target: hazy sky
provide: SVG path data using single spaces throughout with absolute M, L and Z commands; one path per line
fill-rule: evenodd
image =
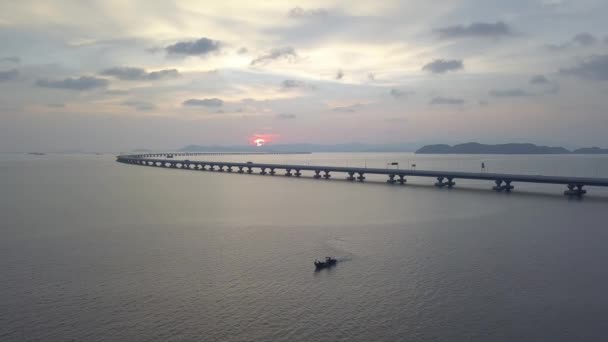
M 58 150 L 73 149 L 112 151 L 142 148 L 165 149 L 190 144 L 246 144 L 255 134 L 268 136 L 278 143 L 310 142 L 319 143 L 463 142 L 467 141 L 494 142 L 525 141 L 569 146 L 608 145 L 608 0 L 354 1 L 113 1 L 109 0 L 37 1 L 0 1 L 0 151 Z

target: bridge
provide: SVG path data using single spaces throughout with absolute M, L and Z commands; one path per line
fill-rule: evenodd
M 369 174 L 387 176 L 387 183 L 404 185 L 407 181 L 406 177 L 424 177 L 436 179 L 435 186 L 441 188 L 451 188 L 455 186 L 455 179 L 478 180 L 490 181 L 494 183 L 493 190 L 497 192 L 509 192 L 514 189 L 513 182 L 567 185 L 563 195 L 582 197 L 587 191 L 584 186 L 608 187 L 608 178 L 571 177 L 515 174 L 462 172 L 418 170 L 408 170 L 373 168 L 284 164 L 240 162 L 205 161 L 175 160 L 174 156 L 190 156 L 215 155 L 215 153 L 182 153 L 176 154 L 168 153 L 154 154 L 120 155 L 116 157 L 117 162 L 137 165 L 206 171 L 231 172 L 242 174 L 251 174 L 256 172 L 262 175 L 276 175 L 278 171 L 284 171 L 284 177 L 302 177 L 302 171 L 311 171 L 314 179 L 330 179 L 333 173 L 340 173 L 345 174 L 347 180 L 363 182 Z M 244 155 L 253 153 L 223 153 L 223 155 Z M 255 154 L 269 154 L 264 152 Z M 162 160 L 157 157 L 164 157 Z

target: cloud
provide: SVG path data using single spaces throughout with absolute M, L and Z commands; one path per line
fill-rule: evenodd
M 464 104 L 464 100 L 459 98 L 439 97 L 433 97 L 429 103 L 429 104 L 434 105 L 460 105 Z
M 413 92 L 405 91 L 398 89 L 394 88 L 389 91 L 389 94 L 396 99 L 400 98 L 404 98 L 414 93 Z
M 373 81 L 375 81 L 375 75 L 374 73 L 370 73 L 367 75 L 368 79 L 368 80 Z
M 275 116 L 279 119 L 296 119 L 296 115 L 294 114 L 282 113 Z
M 102 75 L 115 77 L 121 80 L 126 80 L 133 81 L 137 80 L 142 81 L 152 81 L 161 79 L 166 78 L 175 78 L 179 76 L 178 70 L 174 69 L 167 69 L 151 72 L 147 72 L 145 69 L 133 67 L 113 67 L 115 68 L 104 69 L 100 74 Z
M 608 55 L 595 55 L 590 57 L 586 60 L 573 67 L 569 68 L 561 69 L 560 72 L 561 74 L 574 76 L 584 80 L 599 81 L 608 81 Z
M 550 84 L 549 80 L 543 75 L 536 75 L 532 77 L 531 77 L 529 81 L 530 84 L 535 85 L 543 85 Z
M 333 106 L 332 111 L 346 113 L 351 113 L 355 112 L 363 107 L 363 104 L 362 104 L 356 103 L 358 104 L 355 104 L 347 106 L 334 107 Z
M 266 64 L 274 60 L 284 59 L 290 62 L 294 60 L 298 57 L 296 52 L 294 48 L 287 46 L 288 47 L 275 48 L 271 50 L 267 53 L 259 56 L 251 61 L 250 65 L 253 66 L 257 64 Z
M 65 106 L 65 104 L 61 103 L 51 103 L 46 105 L 48 106 L 46 107 L 55 108 L 64 108 Z
M 568 41 L 564 43 L 560 44 L 549 44 L 545 46 L 550 50 L 556 51 L 576 47 L 588 47 L 592 46 L 596 44 L 598 40 L 595 36 L 586 32 L 582 32 L 577 34 Z
M 484 100 L 479 100 L 481 101 L 478 101 L 479 106 L 487 106 L 489 105 L 488 101 Z
M 344 74 L 342 70 L 338 70 L 335 77 L 336 80 L 341 80 L 344 76 Z
M 531 94 L 522 89 L 516 88 L 511 88 L 513 89 L 508 89 L 490 90 L 489 95 L 496 97 L 524 97 L 531 96 Z
M 220 99 L 216 98 L 210 98 L 206 99 L 189 99 L 183 102 L 182 105 L 185 106 L 193 106 L 212 107 L 220 107 L 223 105 L 224 101 Z
M 458 25 L 439 28 L 434 30 L 439 36 L 442 39 L 478 38 L 496 38 L 513 35 L 512 29 L 505 23 L 501 21 L 494 23 L 490 23 L 476 22 L 469 25 Z
M 301 89 L 312 89 L 316 88 L 314 86 L 299 80 L 287 79 L 281 82 L 281 89 L 284 90 L 291 90 L 300 88 Z
M 12 70 L 0 71 L 0 82 L 9 81 L 17 79 L 19 75 L 19 71 L 16 69 L 10 69 Z
M 121 103 L 121 105 L 125 106 L 134 107 L 136 110 L 141 111 L 149 111 L 154 109 L 157 107 L 152 103 L 143 101 L 131 100 L 130 101 L 126 101 Z
M 237 50 L 237 54 L 242 55 L 247 53 L 248 51 L 249 50 L 245 47 L 242 47 Z
M 221 46 L 221 42 L 204 37 L 194 41 L 188 41 L 178 42 L 168 46 L 164 48 L 166 52 L 171 55 L 198 56 L 203 56 L 208 54 L 219 50 Z
M 451 60 L 437 59 L 425 65 L 422 68 L 423 71 L 427 71 L 432 73 L 439 74 L 445 73 L 449 71 L 456 71 L 464 68 L 462 60 Z
M 581 46 L 589 46 L 593 45 L 597 42 L 597 38 L 591 34 L 589 33 L 584 32 L 576 35 L 571 40 Z
M 17 64 L 20 63 L 21 59 L 19 57 L 15 56 L 9 56 L 5 57 L 2 57 L 0 58 L 0 62 L 9 62 Z
M 306 10 L 300 7 L 295 7 L 291 9 L 287 12 L 288 17 L 296 19 L 307 18 L 313 18 L 326 17 L 328 16 L 328 12 L 327 10 L 322 8 L 312 9 Z
M 63 89 L 71 90 L 82 91 L 90 90 L 98 88 L 104 88 L 110 83 L 105 79 L 88 76 L 82 76 L 78 78 L 68 78 L 61 80 L 54 80 L 40 79 L 36 82 L 36 86 L 41 87 Z

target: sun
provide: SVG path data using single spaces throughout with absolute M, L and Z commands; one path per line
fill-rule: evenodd
M 265 143 L 266 142 L 265 139 L 261 138 L 257 138 L 253 140 L 254 144 L 258 147 L 263 146 Z

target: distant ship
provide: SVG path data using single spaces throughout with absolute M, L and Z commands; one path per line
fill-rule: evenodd
M 314 263 L 316 270 L 324 269 L 325 268 L 329 268 L 336 265 L 337 261 L 337 259 L 331 257 L 327 257 L 326 256 L 325 261 L 321 261 L 315 260 Z

